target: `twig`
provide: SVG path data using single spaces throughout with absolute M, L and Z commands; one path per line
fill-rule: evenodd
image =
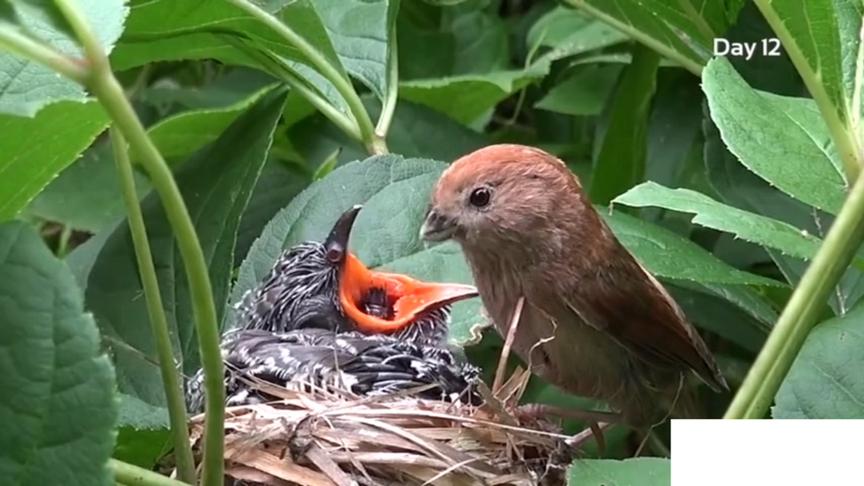
M 520 296 L 516 304 L 509 326 L 508 330 L 499 360 L 494 379 L 492 388 L 493 394 L 498 392 L 504 380 L 508 360 L 518 327 L 524 304 L 524 296 Z

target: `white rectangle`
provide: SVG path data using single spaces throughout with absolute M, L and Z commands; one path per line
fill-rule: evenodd
M 864 486 L 864 420 L 672 420 L 671 474 L 672 486 L 822 486 Z

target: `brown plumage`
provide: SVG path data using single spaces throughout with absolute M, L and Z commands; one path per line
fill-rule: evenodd
M 572 393 L 607 400 L 632 425 L 649 425 L 663 416 L 678 395 L 686 374 L 691 370 L 715 391 L 728 388 L 707 347 L 661 284 L 623 247 L 590 204 L 576 176 L 559 159 L 539 149 L 517 145 L 493 145 L 460 158 L 443 173 L 434 190 L 430 210 L 421 233 L 426 240 L 438 241 L 451 238 L 460 244 L 471 267 L 482 301 L 497 329 L 505 336 L 518 298 L 524 296 L 525 302 L 513 348 L 535 373 Z

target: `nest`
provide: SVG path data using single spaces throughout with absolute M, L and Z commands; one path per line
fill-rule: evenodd
M 536 418 L 530 423 L 517 424 L 511 415 L 493 412 L 494 407 L 412 398 L 408 395 L 381 397 L 358 397 L 342 392 L 315 390 L 288 390 L 284 389 L 266 391 L 280 399 L 267 403 L 229 407 L 226 416 L 226 474 L 240 484 L 331 486 L 364 485 L 518 485 L 563 484 L 564 469 L 574 455 L 569 436 L 561 434 L 552 423 Z M 191 420 L 192 439 L 198 449 L 203 430 L 203 414 Z

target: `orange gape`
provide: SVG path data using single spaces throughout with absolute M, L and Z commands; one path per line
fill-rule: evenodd
M 344 314 L 355 323 L 360 330 L 369 333 L 389 333 L 397 331 L 410 324 L 419 314 L 433 307 L 440 307 L 465 298 L 476 296 L 478 291 L 471 285 L 453 284 L 427 283 L 399 274 L 379 272 L 368 269 L 359 259 L 349 252 L 345 258 L 340 284 L 339 297 Z M 376 288 L 384 290 L 393 308 L 393 319 L 391 320 L 369 315 L 361 309 L 362 300 L 369 291 Z

